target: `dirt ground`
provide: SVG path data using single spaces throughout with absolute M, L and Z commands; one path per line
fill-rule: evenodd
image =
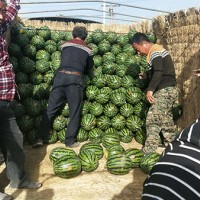
M 83 172 L 75 178 L 67 179 L 63 179 L 58 177 L 54 175 L 51 163 L 49 159 L 49 154 L 52 149 L 58 146 L 64 146 L 64 144 L 58 143 L 46 146 L 39 149 L 33 149 L 29 146 L 25 145 L 24 148 L 26 156 L 26 169 L 27 173 L 31 180 L 39 181 L 43 183 L 43 187 L 37 190 L 29 190 L 21 189 L 17 190 L 13 189 L 5 189 L 5 192 L 13 196 L 17 200 L 136 200 L 141 199 L 142 188 L 143 182 L 147 176 L 140 168 L 135 169 L 131 170 L 129 174 L 120 176 L 109 174 L 105 168 L 106 159 L 103 157 L 100 161 L 99 167 L 96 171 L 89 173 Z M 0 166 L 0 188 L 4 188 L 8 183 L 6 176 L 5 164 Z M 132 142 L 128 144 L 122 143 L 122 146 L 126 149 L 132 147 L 137 148 L 141 148 L 141 145 L 137 143 L 133 140 Z M 78 153 L 80 147 L 73 149 Z

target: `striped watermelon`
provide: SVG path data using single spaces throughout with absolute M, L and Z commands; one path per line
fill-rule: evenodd
M 143 121 L 138 117 L 135 115 L 131 115 L 133 116 L 128 117 L 126 123 L 127 127 L 132 131 L 136 131 L 140 129 L 141 129 L 142 125 L 143 125 Z
M 122 49 L 120 45 L 118 44 L 113 44 L 111 47 L 111 51 L 115 56 L 122 52 Z
M 141 159 L 143 158 L 144 154 L 142 151 L 136 148 L 130 148 L 125 151 L 126 156 L 128 156 L 132 161 L 132 167 L 135 168 L 140 166 Z
M 105 115 L 108 117 L 113 117 L 118 113 L 118 109 L 116 105 L 112 103 L 109 103 L 104 106 L 104 110 L 103 110 Z
M 88 113 L 89 111 L 91 102 L 85 100 L 83 104 L 82 111 L 82 115 L 84 115 Z
M 101 88 L 105 86 L 106 84 L 105 76 L 103 74 L 99 74 L 99 75 L 94 76 L 92 82 L 94 85 L 95 86 L 99 88 Z
M 118 35 L 117 39 L 117 43 L 122 47 L 129 43 L 129 39 L 127 35 Z
M 118 114 L 111 119 L 111 123 L 112 127 L 118 130 L 120 130 L 124 128 L 126 124 L 126 120 L 122 115 Z
M 126 102 L 126 97 L 124 93 L 119 93 L 121 92 L 117 93 L 113 93 L 110 97 L 111 102 L 117 106 L 121 106 L 125 104 Z
M 102 30 L 101 29 L 97 29 L 93 31 L 91 35 L 92 39 L 92 41 L 96 44 L 98 44 L 105 39 L 105 36 Z
M 127 66 L 123 64 L 119 65 L 117 65 L 116 68 L 116 72 L 115 72 L 117 76 L 122 77 L 124 77 L 126 74 Z M 123 84 L 122 87 L 124 84 L 123 82 Z
M 103 134 L 103 131 L 99 128 L 95 128 L 91 130 L 90 130 L 88 134 L 90 142 L 91 141 L 93 141 L 99 143 L 101 142 L 101 138 Z
M 102 64 L 102 57 L 99 55 L 95 55 L 93 58 L 94 62 L 94 66 L 97 67 L 101 66 Z
M 115 75 L 110 75 L 109 77 L 108 75 L 107 82 L 108 87 L 113 88 L 111 89 L 116 89 L 120 87 L 121 85 L 121 78 Z
M 143 96 L 143 93 L 138 90 L 139 88 L 132 87 L 128 89 L 127 88 L 126 98 L 129 103 L 134 105 L 138 103 L 142 100 Z
M 126 88 L 130 88 L 130 87 L 134 86 L 134 81 L 133 77 L 127 75 L 123 77 L 122 76 L 121 82 L 122 80 L 122 87 Z
M 88 45 L 92 50 L 93 51 L 93 55 L 97 55 L 97 54 L 99 50 L 98 51 L 98 46 L 96 44 L 92 43 L 88 44 Z
M 113 156 L 108 159 L 106 164 L 108 172 L 112 174 L 119 175 L 123 175 L 127 174 L 131 171 L 132 167 L 132 163 L 131 159 L 127 156 L 126 155 L 122 155 L 118 157 Z
M 144 131 L 141 129 L 140 129 L 136 131 L 135 138 L 136 141 L 141 144 L 144 145 L 144 144 L 146 140 L 146 136 L 145 131 Z
M 123 129 L 119 131 L 120 141 L 126 143 L 130 143 L 131 142 L 133 138 L 133 134 L 132 131 L 126 128 L 123 128 Z
M 92 102 L 90 105 L 90 113 L 95 116 L 97 116 L 101 115 L 103 111 L 103 107 L 100 103 L 96 102 Z
M 91 172 L 96 170 L 98 167 L 99 163 L 98 158 L 94 152 L 94 151 L 86 149 L 87 148 L 82 148 L 79 153 L 79 157 L 81 161 L 82 170 L 87 172 Z
M 36 47 L 37 50 L 42 49 L 43 49 L 45 44 L 45 40 L 43 39 L 44 38 L 38 35 L 34 35 L 36 36 L 33 36 L 31 40 L 31 44 Z
M 92 85 L 90 86 L 88 86 L 86 90 L 86 97 L 90 100 L 94 100 L 97 94 L 98 94 L 98 90 L 99 90 L 96 86 Z
M 115 44 L 117 39 L 117 34 L 114 32 L 110 31 L 105 34 L 105 39 L 111 44 Z
M 81 126 L 84 130 L 89 131 L 93 129 L 95 127 L 96 123 L 96 119 L 94 115 L 90 114 L 87 114 L 83 116 L 81 122 Z
M 97 120 L 97 127 L 101 129 L 101 130 L 105 130 L 109 128 L 111 123 L 109 117 L 105 116 L 100 116 Z
M 65 128 L 65 124 L 66 118 L 64 116 L 60 115 L 59 115 L 54 119 L 53 124 L 53 129 L 56 129 L 54 130 L 59 131 Z
M 77 136 L 77 140 L 78 142 L 82 142 L 87 141 L 89 136 L 88 137 L 88 132 L 85 130 L 81 128 L 80 128 Z
M 102 58 L 103 62 L 103 63 L 107 63 L 112 62 L 110 63 L 115 62 L 115 56 L 112 52 L 108 52 L 104 54 Z
M 133 106 L 131 104 L 127 103 L 123 104 L 120 108 L 120 113 L 125 117 L 130 117 L 133 113 Z
M 104 135 L 109 134 L 114 134 L 119 135 L 118 131 L 114 128 L 111 127 L 111 128 L 106 129 Z
M 110 51 L 111 50 L 111 46 L 109 42 L 105 40 L 101 41 L 98 45 L 98 49 L 100 54 L 102 55 Z
M 107 134 L 103 136 L 102 139 L 102 143 L 105 148 L 109 148 L 111 146 L 115 145 L 119 145 L 120 144 L 120 140 L 119 135 L 115 134 Z
M 110 147 L 106 149 L 104 155 L 105 153 L 105 158 L 108 159 L 111 157 L 118 157 L 122 155 L 122 153 L 123 155 L 125 151 L 123 147 L 122 146 L 117 144 L 117 145 L 110 146 Z
M 62 143 L 66 143 L 65 142 L 66 128 L 61 129 L 63 130 L 57 131 L 58 140 Z
M 56 176 L 63 178 L 71 178 L 76 176 L 80 174 L 81 172 L 81 162 L 79 158 L 77 157 L 63 157 L 53 164 L 53 170 Z
M 108 61 L 109 62 L 105 62 L 102 66 L 102 72 L 103 74 L 107 74 L 111 75 L 114 74 L 116 66 L 116 64 L 112 62 Z
M 104 104 L 108 102 L 110 98 L 110 97 L 109 93 L 102 88 L 101 90 L 100 88 L 100 90 L 96 96 L 95 99 L 97 103 Z
M 76 157 L 77 155 L 75 151 L 71 149 L 63 147 L 56 147 L 52 149 L 49 155 L 49 158 L 52 163 L 55 163 L 63 157 L 67 158 L 70 157 Z
M 53 144 L 57 142 L 58 140 L 57 132 L 54 130 L 53 130 L 50 135 L 50 137 L 47 142 L 49 144 Z
M 92 142 L 88 142 L 90 143 L 84 143 L 86 144 L 82 145 L 80 151 L 82 151 L 82 149 L 87 149 L 94 152 L 96 155 L 99 161 L 103 156 L 103 148 L 100 144 Z
M 128 56 L 127 54 L 123 53 L 119 53 L 116 57 L 116 63 L 119 65 L 124 64 Z
M 158 153 L 150 152 L 152 153 L 148 153 L 141 159 L 140 164 L 141 169 L 146 173 L 149 173 L 158 160 L 159 160 L 160 156 Z

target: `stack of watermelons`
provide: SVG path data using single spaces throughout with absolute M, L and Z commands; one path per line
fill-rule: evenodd
M 101 30 L 97 29 L 89 35 L 86 42 L 93 49 L 94 55 L 94 68 L 93 77 L 85 76 L 85 80 L 86 86 L 84 103 L 82 111 L 81 127 L 78 134 L 77 141 L 83 142 L 88 140 L 94 144 L 101 144 L 108 150 L 108 155 L 112 155 L 110 148 L 116 145 L 120 146 L 120 142 L 129 143 L 134 138 L 139 143 L 144 144 L 145 138 L 145 117 L 149 106 L 145 99 L 146 82 L 138 78 L 139 73 L 146 70 L 147 65 L 145 57 L 138 56 L 129 42 L 131 37 L 137 32 L 133 29 L 127 34 L 118 34 L 114 32 L 109 32 L 105 33 Z M 16 76 L 15 78 L 18 88 L 20 99 L 13 102 L 13 106 L 19 127 L 25 137 L 26 142 L 33 144 L 36 138 L 36 134 L 41 120 L 42 112 L 46 109 L 54 75 L 59 66 L 61 57 L 60 46 L 63 42 L 72 38 L 71 32 L 50 30 L 48 27 L 44 26 L 38 29 L 30 26 L 21 31 L 16 27 L 11 30 L 11 43 L 9 47 L 10 60 L 13 65 Z M 107 168 L 111 173 L 120 174 L 124 174 L 130 170 L 132 166 L 139 166 L 139 161 L 141 158 L 141 153 L 134 149 L 127 152 L 124 149 L 122 155 L 118 157 L 108 156 Z M 55 118 L 52 127 L 52 135 L 48 143 L 64 142 L 66 128 L 69 121 L 69 109 L 67 101 Z M 98 165 L 98 161 L 99 157 L 95 158 L 94 154 L 83 148 L 75 160 L 68 160 L 72 164 L 77 162 L 76 173 L 80 172 L 80 161 L 82 166 L 82 170 L 88 171 L 95 170 Z M 124 168 L 125 172 L 122 172 L 123 166 L 114 167 L 113 163 L 122 163 L 123 160 L 128 165 Z M 61 166 L 54 167 L 55 171 L 60 169 L 62 164 L 67 160 L 62 159 L 55 163 Z M 155 43 L 155 36 L 151 34 L 147 34 L 151 41 Z M 133 161 L 127 155 L 133 155 L 138 159 Z M 88 161 L 92 165 L 88 168 Z M 84 158 L 90 159 L 85 162 Z

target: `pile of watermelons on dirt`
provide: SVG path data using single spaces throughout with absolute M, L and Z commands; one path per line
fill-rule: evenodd
M 139 73 L 145 71 L 147 67 L 146 57 L 138 56 L 129 42 L 131 37 L 137 32 L 133 29 L 127 34 L 118 34 L 114 32 L 105 32 L 98 29 L 90 33 L 86 41 L 89 46 L 93 49 L 94 55 L 94 74 L 92 79 L 85 75 L 85 95 L 80 128 L 77 139 L 80 142 L 89 141 L 82 146 L 78 156 L 73 150 L 65 148 L 58 147 L 51 152 L 50 159 L 53 164 L 55 174 L 61 177 L 68 178 L 78 175 L 82 171 L 90 172 L 96 170 L 98 166 L 99 160 L 106 151 L 107 165 L 107 169 L 110 173 L 117 174 L 127 174 L 132 168 L 141 166 L 147 172 L 157 160 L 159 156 L 156 154 L 150 154 L 144 159 L 142 152 L 137 149 L 129 149 L 125 150 L 119 142 L 130 143 L 133 138 L 140 144 L 144 144 L 145 138 L 145 118 L 149 105 L 145 99 L 145 91 L 147 84 L 144 80 L 138 78 Z M 16 25 L 11 31 L 11 41 L 9 48 L 10 59 L 16 75 L 15 79 L 18 87 L 19 94 L 21 98 L 13 102 L 13 106 L 19 127 L 24 135 L 25 141 L 29 144 L 33 144 L 35 140 L 37 131 L 42 118 L 42 112 L 46 109 L 54 75 L 59 66 L 61 57 L 60 46 L 63 42 L 72 38 L 71 32 L 50 30 L 47 26 L 43 26 L 38 29 L 30 26 L 20 29 Z M 67 101 L 55 118 L 52 127 L 52 135 L 48 142 L 50 144 L 59 141 L 63 144 L 65 137 L 65 132 L 69 119 L 69 110 Z M 146 34 L 151 41 L 155 42 L 155 36 L 151 34 Z M 180 109 L 176 110 L 174 118 L 178 118 L 180 114 Z

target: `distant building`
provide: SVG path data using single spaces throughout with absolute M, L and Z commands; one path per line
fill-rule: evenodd
M 101 23 L 96 21 L 83 19 L 77 18 L 70 18 L 62 16 L 57 16 L 59 17 L 40 17 L 30 18 L 27 20 L 33 20 L 48 21 L 53 21 L 64 22 L 69 23 L 67 22 L 80 23 L 97 23 L 101 24 Z

